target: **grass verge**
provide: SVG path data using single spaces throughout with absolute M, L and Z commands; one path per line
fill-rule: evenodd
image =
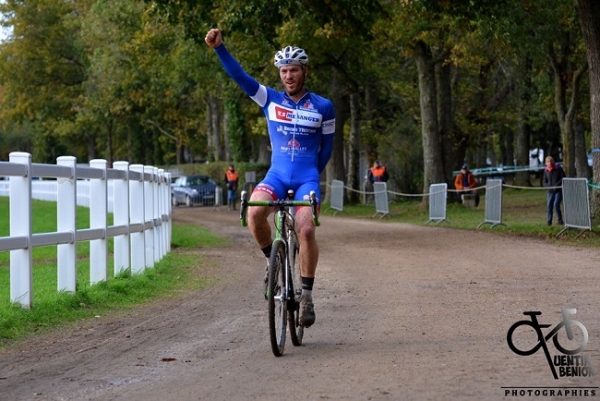
M 0 252 L 0 348 L 33 333 L 39 333 L 58 326 L 112 312 L 126 310 L 154 299 L 171 296 L 187 291 L 201 289 L 214 283 L 215 278 L 206 262 L 197 252 L 197 248 L 223 246 L 227 241 L 198 226 L 189 224 L 174 224 L 172 231 L 172 251 L 168 254 L 151 269 L 147 269 L 141 274 L 131 275 L 129 271 L 93 286 L 89 286 L 89 243 L 81 243 L 82 249 L 78 248 L 79 259 L 77 269 L 77 291 L 73 293 L 57 292 L 56 265 L 56 247 L 35 248 L 34 260 L 33 285 L 34 289 L 33 306 L 29 311 L 10 303 L 9 252 Z M 56 230 L 55 204 L 51 202 L 36 202 L 34 209 L 34 232 L 48 232 Z M 86 227 L 85 210 L 83 208 L 81 222 L 78 221 L 78 227 Z M 8 236 L 8 227 L 0 225 L 0 236 Z M 0 217 L 7 206 L 0 197 Z M 109 258 L 109 266 L 112 266 L 112 258 Z
M 517 236 L 543 239 L 557 244 L 600 247 L 600 236 L 593 232 L 586 232 L 578 237 L 580 230 L 570 229 L 557 238 L 556 235 L 565 227 L 556 225 L 546 226 L 546 191 L 541 189 L 517 189 L 507 188 L 503 190 L 502 205 L 502 221 L 505 225 L 501 225 L 491 228 L 490 224 L 481 225 L 480 231 L 489 231 L 499 235 Z M 425 225 L 429 218 L 429 210 L 421 201 L 414 198 L 409 199 L 400 197 L 389 204 L 390 215 L 380 219 L 380 215 L 373 218 L 375 211 L 374 205 L 344 205 L 343 212 L 336 213 L 336 217 L 343 218 L 347 217 L 378 220 L 383 223 L 390 222 Z M 480 204 L 477 208 L 468 208 L 458 203 L 448 203 L 446 217 L 448 222 L 440 222 L 437 226 L 474 230 L 485 221 L 485 196 L 482 196 Z M 333 214 L 334 210 L 326 211 L 329 205 L 322 205 L 323 214 L 329 215 Z M 427 225 L 435 226 L 436 222 L 431 222 Z

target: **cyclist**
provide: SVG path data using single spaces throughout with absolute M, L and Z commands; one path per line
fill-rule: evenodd
M 258 184 L 251 195 L 251 201 L 284 199 L 289 189 L 295 190 L 295 200 L 308 200 L 310 191 L 315 191 L 320 200 L 320 175 L 330 158 L 333 147 L 333 136 L 335 129 L 335 112 L 331 101 L 307 90 L 305 84 L 308 68 L 308 56 L 302 48 L 287 46 L 276 53 L 274 59 L 284 91 L 280 92 L 259 83 L 245 72 L 238 62 L 230 54 L 223 43 L 221 32 L 217 29 L 210 29 L 205 38 L 206 43 L 214 49 L 225 70 L 244 92 L 262 108 L 267 120 L 272 150 L 271 165 L 263 181 Z M 300 303 L 300 324 L 309 328 L 316 320 L 312 294 L 319 254 L 311 208 L 301 207 L 296 210 L 296 224 L 300 246 L 300 264 L 302 283 L 302 293 Z M 268 259 L 271 253 L 272 235 L 268 217 L 273 209 L 254 207 L 248 210 L 248 226 L 259 247 Z

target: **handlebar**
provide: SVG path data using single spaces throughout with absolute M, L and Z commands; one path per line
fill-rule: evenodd
M 309 200 L 307 201 L 301 200 L 303 201 L 288 199 L 266 200 L 249 201 L 247 199 L 247 191 L 242 191 L 241 195 L 240 218 L 242 227 L 247 227 L 247 221 L 246 217 L 248 206 L 276 207 L 280 210 L 290 207 L 303 206 L 310 206 L 312 213 L 312 219 L 315 226 L 319 226 L 320 224 L 317 213 L 318 204 L 315 191 L 310 191 Z M 288 196 L 293 196 L 293 191 L 288 191 Z

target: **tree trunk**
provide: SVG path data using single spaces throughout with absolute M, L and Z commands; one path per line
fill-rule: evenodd
M 222 125 L 224 134 L 222 144 L 223 154 L 223 158 L 218 160 L 232 161 L 236 160 L 235 159 L 231 148 L 232 146 L 231 129 L 230 125 L 231 119 L 231 112 L 232 114 L 231 106 L 229 103 L 230 99 L 226 99 L 225 104 L 224 111 L 222 117 Z
M 348 100 L 344 97 L 343 88 L 343 83 L 340 81 L 338 72 L 332 66 L 332 72 L 330 84 L 330 97 L 336 112 L 335 130 L 332 156 L 326 168 L 326 183 L 329 185 L 333 179 L 340 180 L 345 180 L 344 155 L 344 135 L 343 128 L 348 115 Z M 330 191 L 326 191 L 322 196 L 321 202 L 330 202 Z
M 574 124 L 576 114 L 578 109 L 579 93 L 579 86 L 583 75 L 587 68 L 587 63 L 584 63 L 580 68 L 573 72 L 572 62 L 570 61 L 571 51 L 571 36 L 565 33 L 563 42 L 560 46 L 560 53 L 557 54 L 553 46 L 549 46 L 549 56 L 553 70 L 554 76 L 554 99 L 557 118 L 561 132 L 563 149 L 563 166 L 567 176 L 574 176 L 577 170 L 577 176 L 583 176 L 587 177 L 587 167 L 580 166 L 578 170 L 576 166 L 577 152 Z M 572 87 L 571 94 L 571 98 L 567 106 L 567 88 Z M 585 165 L 587 165 L 587 156 L 585 155 Z
M 587 151 L 585 135 L 585 129 L 582 125 L 584 124 L 575 122 L 573 128 L 574 132 L 575 160 L 575 166 L 578 178 L 590 178 L 590 168 L 588 164 Z
M 356 189 L 360 188 L 359 167 L 360 169 L 360 146 L 361 120 L 360 99 L 358 93 L 356 92 L 350 95 L 350 112 L 351 118 L 350 133 L 348 143 L 348 158 L 347 181 L 346 185 L 350 188 Z M 349 203 L 357 203 L 359 200 L 358 192 L 352 191 L 346 191 Z
M 209 121 L 207 136 L 207 155 L 210 160 L 217 161 L 221 161 L 221 142 L 220 138 L 221 132 L 221 114 L 220 116 L 218 97 L 209 94 L 207 102 L 207 114 Z
M 107 162 L 109 168 L 113 167 L 112 166 L 113 152 L 113 143 L 114 125 L 114 121 L 111 119 L 109 119 L 107 126 L 106 148 L 107 152 Z
M 575 0 L 575 4 L 578 12 L 584 40 L 587 48 L 587 58 L 589 70 L 590 94 L 591 145 L 593 150 L 600 148 L 600 3 L 596 0 Z M 596 218 L 600 217 L 600 190 L 593 187 L 591 199 L 592 215 Z M 596 183 L 600 182 L 600 153 L 593 153 L 593 181 Z
M 259 146 L 257 163 L 269 163 L 270 165 L 272 151 L 271 146 L 270 139 L 268 135 L 261 135 L 259 139 Z
M 442 141 L 442 163 L 444 178 L 444 182 L 453 182 L 453 173 L 456 157 L 456 137 L 453 132 L 454 122 L 454 111 L 452 93 L 452 65 L 449 63 L 437 63 L 435 67 L 436 77 L 437 112 L 438 124 Z
M 509 127 L 503 134 L 502 138 L 502 142 L 505 144 L 502 153 L 502 161 L 503 165 L 508 166 L 515 166 L 514 139 L 514 131 Z
M 438 124 L 436 99 L 437 101 L 435 81 L 435 67 L 430 48 L 424 43 L 419 40 L 416 44 L 416 62 L 418 71 L 418 75 L 420 98 L 420 104 L 422 131 L 424 170 L 423 187 L 423 192 L 428 193 L 430 184 L 445 182 L 443 173 L 441 139 Z M 428 202 L 427 197 L 423 197 L 424 202 Z
M 589 174 L 587 160 L 587 152 L 585 148 L 585 134 L 583 130 L 576 129 L 576 117 L 579 110 L 580 92 L 580 83 L 583 76 L 587 69 L 587 62 L 575 72 L 572 81 L 572 90 L 570 102 L 566 118 L 566 124 L 572 131 L 573 144 L 574 166 L 576 172 L 576 176 L 580 178 L 588 178 Z
M 87 145 L 88 153 L 88 161 L 91 160 L 96 159 L 96 140 L 95 136 L 91 134 L 87 136 L 88 141 L 88 147 Z
M 206 104 L 206 133 L 207 143 L 206 156 L 209 160 L 211 157 L 209 156 L 213 153 L 214 147 L 213 141 L 212 110 L 211 102 L 213 101 L 213 97 L 208 94 Z
M 516 157 L 518 166 L 529 166 L 530 161 L 529 157 L 531 130 L 528 119 L 526 114 L 529 109 L 531 96 L 530 93 L 532 84 L 531 81 L 531 60 L 527 56 L 524 61 L 523 80 L 523 84 L 521 89 L 520 102 L 518 110 L 519 126 L 519 130 L 517 134 L 517 153 Z M 521 186 L 531 186 L 530 177 L 530 173 L 526 171 L 516 173 L 515 178 L 515 184 Z

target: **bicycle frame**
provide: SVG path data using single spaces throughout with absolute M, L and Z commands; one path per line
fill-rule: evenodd
M 261 201 L 251 201 L 247 200 L 247 192 L 242 190 L 241 197 L 240 218 L 242 226 L 247 227 L 247 221 L 246 216 L 248 207 L 253 206 L 273 207 L 276 209 L 275 222 L 276 231 L 274 241 L 281 240 L 284 242 L 286 250 L 286 268 L 284 274 L 284 281 L 286 285 L 283 294 L 286 298 L 286 300 L 290 300 L 290 296 L 286 293 L 290 283 L 289 270 L 290 261 L 288 230 L 295 230 L 295 215 L 288 209 L 303 206 L 311 206 L 313 223 L 318 227 L 320 224 L 318 218 L 317 211 L 318 205 L 315 192 L 311 190 L 308 201 L 293 200 L 294 191 L 288 189 L 288 199 L 284 199 Z
M 281 356 L 285 347 L 286 327 L 288 323 L 292 343 L 297 346 L 302 344 L 303 328 L 298 321 L 299 297 L 301 289 L 299 270 L 296 266 L 295 258 L 298 253 L 299 246 L 298 239 L 295 229 L 295 218 L 294 211 L 289 209 L 301 206 L 311 206 L 313 222 L 318 227 L 317 209 L 318 205 L 315 192 L 311 191 L 309 200 L 293 200 L 294 192 L 288 190 L 288 199 L 257 201 L 248 201 L 246 191 L 242 191 L 241 199 L 240 219 L 243 227 L 247 226 L 246 213 L 249 206 L 273 207 L 275 211 L 274 219 L 275 233 L 269 264 L 265 292 L 265 296 L 268 302 L 268 315 L 271 345 L 274 356 Z

